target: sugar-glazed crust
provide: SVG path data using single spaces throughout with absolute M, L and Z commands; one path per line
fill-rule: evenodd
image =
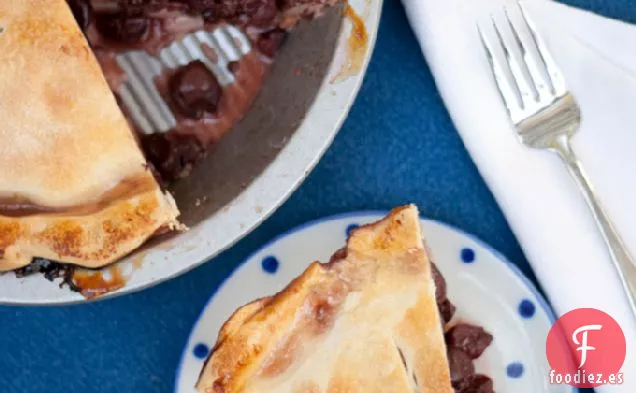
M 443 334 L 435 299 L 435 286 L 431 273 L 431 266 L 422 242 L 417 209 L 413 205 L 392 210 L 389 216 L 378 222 L 353 231 L 346 248 L 329 264 L 314 263 L 285 289 L 274 296 L 256 301 L 238 309 L 221 330 L 217 343 L 203 369 L 197 387 L 200 393 L 257 393 L 276 392 L 347 393 L 425 392 L 452 393 Z
M 176 225 L 177 210 L 171 197 L 161 191 L 146 166 L 145 160 L 87 43 L 65 0 L 3 0 L 0 4 L 0 135 L 0 270 L 8 270 L 28 264 L 32 257 L 41 257 L 97 268 L 130 252 L 159 229 Z

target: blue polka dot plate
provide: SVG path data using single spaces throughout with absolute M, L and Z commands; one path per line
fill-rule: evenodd
M 475 363 L 477 371 L 492 377 L 496 393 L 572 393 L 574 389 L 566 385 L 552 385 L 548 383 L 549 367 L 545 354 L 546 337 L 555 319 L 548 305 L 532 284 L 517 268 L 488 246 L 473 237 L 439 222 L 423 219 L 421 223 L 432 256 L 447 282 L 448 297 L 457 307 L 455 319 L 472 322 L 482 326 L 494 336 L 494 342 Z M 347 233 L 358 225 L 372 222 L 382 218 L 385 214 L 364 212 L 331 217 L 306 224 L 278 237 L 254 254 L 229 277 L 212 297 L 202 312 L 191 333 L 176 374 L 175 393 L 193 393 L 195 383 L 211 346 L 215 343 L 220 327 L 237 308 L 255 299 L 278 292 L 315 260 L 327 261 L 333 252 L 345 244 Z

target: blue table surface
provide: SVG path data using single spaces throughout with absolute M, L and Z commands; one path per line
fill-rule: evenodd
M 304 183 L 274 215 L 235 246 L 212 261 L 180 277 L 139 293 L 91 304 L 50 308 L 24 308 L 0 307 L 0 392 L 36 392 L 59 393 L 82 392 L 168 392 L 173 390 L 175 370 L 190 330 L 202 307 L 227 275 L 251 253 L 278 234 L 304 222 L 328 215 L 361 209 L 386 209 L 409 202 L 417 203 L 423 215 L 443 221 L 476 235 L 504 254 L 534 280 L 533 275 L 521 250 L 492 196 L 464 148 L 435 87 L 434 82 L 409 26 L 399 0 L 386 0 L 375 52 L 361 91 L 344 126 L 325 156 Z M 608 16 L 636 22 L 636 0 L 569 0 L 567 2 Z

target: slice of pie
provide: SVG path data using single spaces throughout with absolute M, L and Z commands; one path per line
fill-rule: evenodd
M 345 248 L 336 253 L 328 264 L 313 263 L 303 274 L 277 295 L 254 302 L 239 309 L 222 328 L 216 345 L 206 363 L 196 387 L 200 393 L 302 392 L 321 393 L 424 392 L 453 393 L 440 315 L 436 302 L 436 291 L 431 264 L 423 245 L 417 210 L 413 205 L 393 210 L 388 217 L 376 223 L 359 228 L 352 233 Z
M 35 256 L 95 268 L 112 262 L 134 250 L 155 233 L 176 228 L 178 211 L 171 196 L 160 189 L 153 176 L 86 40 L 64 0 L 10 0 L 0 2 L 0 114 L 3 124 L 0 128 L 1 149 L 0 160 L 0 272 L 28 265 Z

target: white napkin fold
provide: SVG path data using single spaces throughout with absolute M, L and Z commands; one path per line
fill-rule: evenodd
M 556 311 L 560 315 L 575 308 L 590 307 L 601 309 L 615 318 L 624 330 L 627 341 L 628 355 L 623 369 L 625 384 L 596 388 L 601 393 L 636 392 L 636 327 L 619 281 L 600 235 L 577 187 L 556 155 L 549 152 L 525 148 L 517 139 L 495 87 L 477 33 L 476 24 L 479 19 L 507 4 L 514 5 L 513 0 L 402 0 L 442 96 L 464 143 L 503 211 Z M 573 142 L 573 147 L 584 165 L 602 202 L 633 255 L 636 255 L 636 27 L 552 2 L 538 0 L 524 3 L 565 76 L 567 84 L 581 106 L 583 123 Z

